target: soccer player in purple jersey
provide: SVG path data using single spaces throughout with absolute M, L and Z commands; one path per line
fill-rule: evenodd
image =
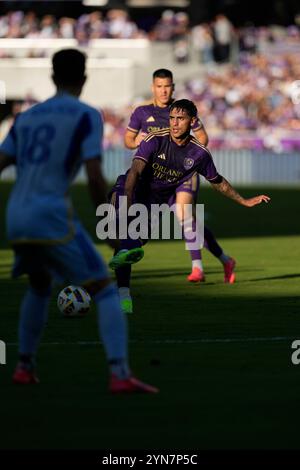
M 153 74 L 152 90 L 153 98 L 152 102 L 144 105 L 138 106 L 132 114 L 125 134 L 124 141 L 127 148 L 135 150 L 148 133 L 169 127 L 169 110 L 174 100 L 172 96 L 174 89 L 173 77 L 172 72 L 166 69 L 158 69 Z M 205 225 L 204 230 L 205 247 L 223 264 L 224 270 L 224 282 L 232 284 L 235 280 L 234 266 L 235 268 L 235 260 L 224 253 L 211 231 Z M 199 188 L 199 179 L 197 173 L 194 173 L 190 179 L 182 183 L 176 190 L 176 201 L 178 209 L 178 218 L 180 219 L 185 204 L 191 204 L 196 202 Z M 192 261 L 192 271 L 187 278 L 189 282 L 201 282 L 205 281 L 202 261 L 201 250 L 190 248 L 190 253 Z M 201 120 L 197 117 L 191 127 L 193 133 L 198 141 L 205 146 L 208 144 L 208 136 Z M 195 221 L 193 221 L 193 228 L 195 231 Z M 121 296 L 127 295 L 124 291 Z
M 117 205 L 118 197 L 123 195 L 127 196 L 128 208 L 133 203 L 142 203 L 149 207 L 153 203 L 167 203 L 171 206 L 175 201 L 177 188 L 190 179 L 195 172 L 205 177 L 213 186 L 217 190 L 245 207 L 252 207 L 263 202 L 269 202 L 270 198 L 266 194 L 247 199 L 243 198 L 230 184 L 226 179 L 217 172 L 210 152 L 190 135 L 190 131 L 197 118 L 197 109 L 193 102 L 186 100 L 177 100 L 170 106 L 170 128 L 150 133 L 141 143 L 133 159 L 132 165 L 126 176 L 121 174 L 112 192 L 112 199 Z M 132 313 L 132 302 L 129 294 L 131 265 L 135 260 L 131 258 L 132 250 L 137 249 L 137 253 L 143 244 L 142 240 L 135 240 L 128 238 L 121 241 L 121 250 L 112 259 L 110 265 L 115 270 L 120 294 L 124 288 L 128 294 L 127 298 L 121 299 L 122 309 L 128 313 Z

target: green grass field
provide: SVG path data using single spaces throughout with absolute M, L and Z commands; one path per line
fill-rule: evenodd
M 161 392 L 156 396 L 110 396 L 107 391 L 107 371 L 101 346 L 98 341 L 94 309 L 83 319 L 63 319 L 57 311 L 55 294 L 52 299 L 49 323 L 40 348 L 38 369 L 41 385 L 21 388 L 12 385 L 11 376 L 16 360 L 16 353 L 18 305 L 25 288 L 25 278 L 12 282 L 10 276 L 12 254 L 2 239 L 0 254 L 1 304 L 0 339 L 7 343 L 7 364 L 0 367 L 1 413 L 1 431 L 0 448 L 7 449 L 299 449 L 300 395 L 300 365 L 296 366 L 291 363 L 291 342 L 300 338 L 300 254 L 299 189 L 263 189 L 272 196 L 272 203 L 250 210 L 235 205 L 210 189 L 203 189 L 201 194 L 206 205 L 207 223 L 219 237 L 225 250 L 238 260 L 236 285 L 224 285 L 222 267 L 209 253 L 203 252 L 207 282 L 201 285 L 189 285 L 185 280 L 190 268 L 189 256 L 182 242 L 152 242 L 146 247 L 144 260 L 134 268 L 133 287 L 135 313 L 129 317 L 131 365 L 137 376 L 159 387 Z M 85 188 L 77 186 L 73 193 L 79 214 L 93 232 L 95 227 L 93 211 Z M 1 200 L 5 202 L 10 188 L 10 184 L 0 184 Z M 112 255 L 108 247 L 101 245 L 100 249 L 107 260 Z M 255 194 L 255 189 L 242 190 L 243 194 Z

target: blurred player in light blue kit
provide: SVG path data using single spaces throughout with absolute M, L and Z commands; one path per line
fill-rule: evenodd
M 84 286 L 96 302 L 99 329 L 110 369 L 110 379 L 109 388 L 111 392 L 157 392 L 157 389 L 139 381 L 132 376 L 127 362 L 127 334 L 125 320 L 120 308 L 118 292 L 111 282 L 105 265 L 88 235 L 74 214 L 68 190 L 81 164 L 85 165 L 91 197 L 96 207 L 106 201 L 106 184 L 102 174 L 100 165 L 103 125 L 102 118 L 98 111 L 78 100 L 85 81 L 85 55 L 76 50 L 70 49 L 57 52 L 53 58 L 53 80 L 57 88 L 56 95 L 19 115 L 0 148 L 0 172 L 9 165 L 16 164 L 17 178 L 8 202 L 6 218 L 7 237 L 15 252 L 14 277 L 27 273 L 30 285 L 21 303 L 19 326 L 19 360 L 12 380 L 19 384 L 30 384 L 39 382 L 35 370 L 35 357 L 47 319 L 53 278 Z M 116 242 L 110 241 L 111 246 L 116 249 Z

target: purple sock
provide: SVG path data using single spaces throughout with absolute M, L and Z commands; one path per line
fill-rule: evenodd
M 126 287 L 130 288 L 131 270 L 131 265 L 125 265 L 115 270 L 116 277 L 117 281 L 118 288 L 122 287 Z
M 204 244 L 205 248 L 209 250 L 214 256 L 218 258 L 222 255 L 223 251 L 219 244 L 217 242 L 212 232 L 205 226 L 204 229 L 204 240 L 205 238 Z
M 184 233 L 185 242 L 186 240 L 186 245 L 190 253 L 190 254 L 192 261 L 199 260 L 203 259 L 202 258 L 201 251 L 202 250 L 198 249 L 191 248 L 191 245 L 195 243 L 195 241 L 196 237 L 195 237 L 192 239 L 191 240 L 186 237 Z M 193 218 L 192 225 L 192 229 L 195 234 L 196 231 L 196 222 Z

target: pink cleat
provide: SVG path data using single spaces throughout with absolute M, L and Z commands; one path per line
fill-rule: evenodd
M 39 380 L 36 376 L 33 370 L 29 370 L 23 367 L 21 366 L 23 365 L 18 364 L 12 377 L 13 383 L 18 384 L 38 384 Z
M 236 261 L 232 258 L 230 258 L 224 265 L 224 282 L 227 283 L 233 284 L 235 281 L 235 275 L 234 270 L 236 265 Z
M 130 377 L 126 379 L 119 379 L 113 374 L 110 379 L 109 388 L 110 393 L 116 394 L 121 393 L 158 393 L 160 389 L 147 384 L 140 381 L 134 377 Z
M 194 269 L 193 267 L 191 274 L 190 273 L 187 277 L 187 280 L 190 282 L 195 282 L 193 283 L 200 282 L 205 282 L 205 277 L 204 273 L 200 268 L 196 267 Z

